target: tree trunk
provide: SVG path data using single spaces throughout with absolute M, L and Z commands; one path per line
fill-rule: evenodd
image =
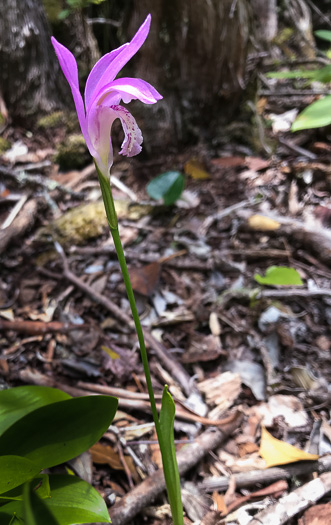
M 53 110 L 63 104 L 64 83 L 62 77 L 59 73 L 59 66 L 51 45 L 49 26 L 40 0 L 2 0 L 0 23 L 0 92 L 11 118 L 24 118 Z
M 192 140 L 196 141 L 202 138 L 213 139 L 222 125 L 229 122 L 238 109 L 249 78 L 247 74 L 247 58 L 253 24 L 250 0 L 211 0 L 207 2 L 203 0 L 141 0 L 135 4 L 129 24 L 129 36 L 133 34 L 148 12 L 152 13 L 152 25 L 148 39 L 134 61 L 135 75 L 146 80 L 156 87 L 164 97 L 160 104 L 142 110 L 140 120 L 144 133 L 146 146 L 148 147 L 148 136 L 158 148 Z

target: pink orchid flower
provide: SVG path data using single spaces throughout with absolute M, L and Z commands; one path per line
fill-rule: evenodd
M 148 15 L 146 19 L 130 42 L 123 45 L 102 57 L 91 70 L 86 82 L 84 98 L 85 104 L 79 90 L 78 71 L 76 60 L 71 52 L 53 37 L 51 39 L 61 67 L 71 89 L 82 133 L 85 139 L 87 146 L 99 169 L 107 177 L 113 162 L 113 150 L 111 140 L 111 127 L 116 118 L 120 118 L 125 136 L 119 153 L 130 157 L 140 153 L 143 140 L 142 134 L 134 118 L 129 111 L 120 104 L 121 100 L 126 104 L 135 98 L 147 104 L 154 104 L 163 97 L 149 84 L 141 79 L 127 78 L 114 79 L 119 72 L 144 43 L 148 35 L 152 17 Z

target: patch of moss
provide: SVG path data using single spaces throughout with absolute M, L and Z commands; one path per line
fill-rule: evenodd
M 57 153 L 54 160 L 60 165 L 60 168 L 65 170 L 70 169 L 78 169 L 82 168 L 92 161 L 89 153 L 84 139 L 81 134 L 74 134 L 67 137 L 66 141 L 60 144 L 57 149 Z
M 40 118 L 37 122 L 37 126 L 40 128 L 48 129 L 52 129 L 65 124 L 66 119 L 64 113 L 61 111 L 56 111 Z
M 42 0 L 43 5 L 47 15 L 48 20 L 52 23 L 56 23 L 59 19 L 58 20 L 59 15 L 62 10 L 62 1 L 60 0 Z
M 11 145 L 11 143 L 6 139 L 2 137 L 0 137 L 0 154 L 2 154 L 9 149 L 10 149 Z

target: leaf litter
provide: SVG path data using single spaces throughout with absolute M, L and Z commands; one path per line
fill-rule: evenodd
M 318 158 L 305 161 L 279 148 L 273 159 L 253 156 L 238 157 L 237 152 L 197 150 L 163 158 L 163 166 L 138 160 L 114 165 L 117 181 L 114 191 L 134 287 L 150 353 L 153 381 L 158 404 L 165 381 L 175 398 L 177 410 L 175 425 L 176 446 L 181 465 L 186 523 L 250 523 L 254 512 L 267 512 L 267 502 L 287 497 L 310 483 L 314 475 L 321 482 L 320 495 L 326 495 L 331 461 L 330 400 L 331 363 L 330 356 L 331 293 L 329 268 L 331 239 L 327 226 L 330 203 L 327 198 L 330 150 L 320 142 L 315 144 Z M 49 162 L 42 164 L 52 153 L 43 154 L 38 145 L 13 149 L 10 160 L 2 159 L 4 164 L 0 219 L 5 226 L 0 232 L 1 259 L 0 296 L 0 382 L 5 387 L 28 383 L 54 385 L 74 395 L 101 392 L 120 396 L 120 410 L 109 431 L 81 462 L 81 477 L 89 476 L 89 461 L 93 461 L 92 482 L 105 498 L 114 522 L 128 493 L 132 498 L 135 523 L 166 523 L 169 513 L 162 497 L 163 485 L 158 479 L 158 449 L 153 432 L 143 372 L 130 322 L 129 308 L 114 251 L 109 239 L 92 167 L 63 174 Z M 145 186 L 153 176 L 175 170 L 188 175 L 185 190 L 189 204 L 168 206 L 150 201 Z M 36 165 L 32 172 L 43 180 L 56 182 L 47 199 L 27 177 L 22 184 L 18 177 L 27 163 Z M 293 284 L 253 279 L 257 275 L 270 277 L 270 268 L 294 268 L 297 281 Z M 143 486 L 151 495 L 148 505 L 142 505 L 135 491 Z M 292 514 L 299 524 L 313 522 L 309 512 Z M 322 520 L 329 503 L 314 505 Z M 22 207 L 8 219 L 13 206 L 23 197 Z M 55 240 L 63 246 L 63 258 L 54 248 Z M 24 215 L 24 209 L 34 203 L 33 214 Z M 159 497 L 153 504 L 152 493 Z M 273 472 L 281 464 L 282 471 Z

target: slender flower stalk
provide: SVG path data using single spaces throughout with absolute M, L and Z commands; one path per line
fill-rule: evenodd
M 125 78 L 115 79 L 120 70 L 140 48 L 146 39 L 150 29 L 151 17 L 149 14 L 146 19 L 130 42 L 125 44 L 102 57 L 93 68 L 88 77 L 85 88 L 84 102 L 79 90 L 77 62 L 71 52 L 52 37 L 52 42 L 63 72 L 70 86 L 72 93 L 81 129 L 88 148 L 95 162 L 108 222 L 121 269 L 136 329 L 152 412 L 161 452 L 166 484 L 174 525 L 184 525 L 180 481 L 174 443 L 174 431 L 175 405 L 166 385 L 164 389 L 160 414 L 158 414 L 154 395 L 145 342 L 118 228 L 118 222 L 110 182 L 110 171 L 113 161 L 113 150 L 111 140 L 111 127 L 116 118 L 120 119 L 124 133 L 124 139 L 119 153 L 130 157 L 140 153 L 143 140 L 142 134 L 134 118 L 128 110 L 120 104 L 121 100 L 126 104 L 133 99 L 138 99 L 147 104 L 154 104 L 163 97 L 150 85 L 141 79 Z

